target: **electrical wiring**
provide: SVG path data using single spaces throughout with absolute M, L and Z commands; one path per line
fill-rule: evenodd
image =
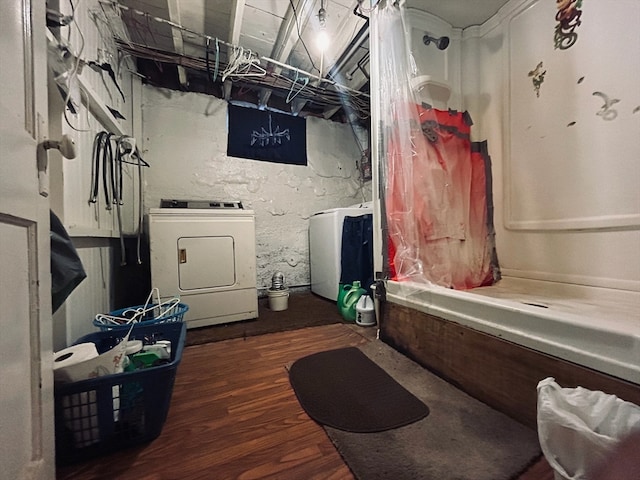
M 360 119 L 365 119 L 369 117 L 369 96 L 365 93 L 349 89 L 328 79 L 324 79 L 326 86 L 320 86 L 309 84 L 298 93 L 298 97 L 323 107 L 336 107 L 346 105 L 353 110 Z M 206 59 L 177 54 L 172 52 L 168 52 L 131 42 L 118 42 L 118 48 L 134 57 L 172 65 L 180 65 L 186 68 L 202 72 L 208 72 Z M 253 76 L 234 79 L 237 84 L 255 88 L 267 87 L 285 97 L 295 83 L 294 79 L 273 71 L 269 71 L 263 74 L 262 71 L 255 71 Z M 220 62 L 220 70 L 224 71 L 227 67 L 226 62 Z
M 68 116 L 67 107 L 71 99 L 72 91 L 72 82 L 77 78 L 79 71 L 81 61 L 81 57 L 85 44 L 84 36 L 76 20 L 76 10 L 77 6 L 70 0 L 69 1 L 72 13 L 71 14 L 72 19 L 68 26 L 69 30 L 67 32 L 67 44 L 70 44 L 71 32 L 71 25 L 75 25 L 77 30 L 80 41 L 80 47 L 78 52 L 74 55 L 75 59 L 74 66 L 67 76 L 67 90 L 64 101 L 63 114 L 65 121 L 72 130 L 79 132 L 88 132 L 92 129 L 82 129 L 78 128 L 72 124 Z M 87 109 L 87 123 L 90 124 L 89 118 Z M 80 95 L 82 95 L 82 91 L 80 89 Z
M 202 57 L 189 56 L 148 46 L 144 40 L 142 44 L 135 42 L 128 38 L 115 37 L 115 41 L 120 54 L 126 54 L 139 59 L 144 59 L 154 62 L 162 72 L 162 64 L 178 65 L 191 70 L 205 73 L 212 83 L 216 83 L 220 77 L 230 80 L 244 88 L 251 88 L 255 89 L 268 88 L 284 97 L 294 89 L 299 88 L 292 74 L 287 76 L 270 69 L 266 70 L 259 65 L 260 61 L 279 66 L 290 72 L 294 72 L 299 79 L 301 75 L 320 81 L 311 82 L 296 94 L 298 98 L 321 108 L 343 107 L 348 108 L 360 119 L 369 119 L 369 95 L 364 92 L 352 89 L 339 83 L 334 79 L 316 75 L 264 56 L 259 57 L 254 54 L 244 55 L 241 47 L 195 31 L 176 23 L 121 4 L 112 0 L 98 0 L 103 9 L 111 8 L 106 18 L 123 18 L 125 13 L 129 22 L 139 15 L 145 18 L 148 32 L 153 36 L 153 30 L 147 26 L 151 20 L 180 30 L 193 37 L 202 39 Z M 210 46 L 212 40 L 216 42 L 215 60 L 218 68 L 212 76 L 212 50 Z M 290 0 L 294 14 L 300 40 L 306 48 L 300 34 L 300 26 L 295 7 Z M 221 55 L 220 46 L 225 47 L 226 55 Z M 313 61 L 307 49 L 308 57 Z M 226 58 L 226 62 L 221 59 Z
M 318 69 L 313 61 L 313 60 L 305 43 L 302 38 L 302 36 L 298 19 L 298 15 L 292 0 L 289 0 L 289 2 L 293 11 L 298 34 L 298 37 L 304 48 L 314 69 L 320 73 L 321 74 L 323 73 Z

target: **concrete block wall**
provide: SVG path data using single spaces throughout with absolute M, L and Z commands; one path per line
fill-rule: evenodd
M 256 219 L 257 289 L 269 288 L 274 271 L 283 271 L 287 286 L 309 286 L 308 218 L 315 212 L 329 208 L 350 206 L 371 199 L 371 182 L 362 183 L 358 169 L 361 152 L 350 126 L 317 118 L 307 118 L 307 167 L 227 157 L 227 102 L 201 94 L 172 91 L 144 86 L 142 100 L 142 113 L 144 158 L 151 164 L 151 169 L 145 169 L 145 186 L 144 203 L 146 209 L 158 207 L 162 198 L 185 199 L 240 200 L 246 209 L 255 210 Z

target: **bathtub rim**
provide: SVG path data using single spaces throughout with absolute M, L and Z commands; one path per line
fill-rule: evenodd
M 454 290 L 439 286 L 386 280 L 386 299 L 391 302 L 480 331 L 525 347 L 605 373 L 636 384 L 640 384 L 640 329 L 630 321 L 608 320 L 606 326 L 595 318 L 535 306 L 503 298 L 496 298 L 467 291 Z

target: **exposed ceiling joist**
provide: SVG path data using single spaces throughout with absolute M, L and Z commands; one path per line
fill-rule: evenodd
M 181 24 L 180 8 L 179 4 L 180 0 L 167 0 L 167 4 L 170 21 L 177 24 Z M 182 31 L 175 27 L 171 27 L 174 49 L 177 54 L 184 54 L 184 46 L 183 42 Z M 185 89 L 188 85 L 187 74 L 185 68 L 181 66 L 177 66 L 178 77 L 181 85 Z
M 285 62 L 300 38 L 298 32 L 298 28 L 304 29 L 314 6 L 315 0 L 298 0 L 298 7 L 294 9 L 293 3 L 290 4 L 285 17 L 282 22 L 275 42 L 270 57 L 281 62 Z M 262 89 L 259 95 L 259 108 L 265 108 L 272 93 L 270 89 Z M 297 17 L 306 19 L 303 25 L 298 25 Z M 274 71 L 279 74 L 282 70 L 281 67 L 276 66 Z
M 238 45 L 242 29 L 242 22 L 244 14 L 245 0 L 232 0 L 230 8 L 229 39 L 228 37 L 229 44 Z M 228 79 L 224 81 L 223 88 L 223 95 L 226 101 L 231 100 L 232 85 L 231 80 Z
M 228 39 L 229 43 L 236 45 L 239 44 L 239 41 L 242 29 L 242 23 L 244 12 L 245 4 L 245 0 L 231 0 L 230 13 L 229 37 Z
M 295 114 L 321 116 L 342 121 L 354 114 L 365 122 L 368 116 L 368 48 L 368 19 L 382 3 L 365 0 L 98 0 L 104 8 L 111 6 L 111 21 L 123 21 L 126 28 L 119 25 L 112 32 L 126 31 L 123 35 L 114 33 L 122 50 L 135 57 L 148 82 L 157 86 L 187 90 L 222 96 L 228 100 L 241 100 L 263 108 L 274 108 Z M 484 23 L 508 0 L 406 0 L 405 5 L 441 18 L 452 26 L 462 27 Z M 249 77 L 225 71 L 237 50 L 244 49 L 258 65 L 252 73 L 259 67 L 267 70 L 266 75 Z M 325 28 L 331 39 L 331 44 L 322 57 L 312 46 L 321 27 L 318 14 L 321 7 L 325 9 Z M 315 75 L 319 60 L 323 71 Z

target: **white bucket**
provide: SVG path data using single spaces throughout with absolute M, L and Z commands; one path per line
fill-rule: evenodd
M 269 306 L 270 310 L 275 311 L 282 311 L 288 309 L 288 304 L 289 292 L 287 288 L 275 290 L 269 289 L 267 290 L 269 302 Z

